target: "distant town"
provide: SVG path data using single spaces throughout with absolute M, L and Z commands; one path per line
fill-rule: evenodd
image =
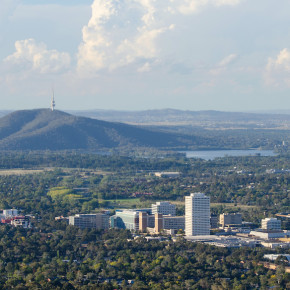
M 85 229 L 107 230 L 110 228 L 127 229 L 133 232 L 135 237 L 144 236 L 148 238 L 170 237 L 174 240 L 177 237 L 183 236 L 186 240 L 194 242 L 200 242 L 220 247 L 239 247 L 246 246 L 251 247 L 286 248 L 290 247 L 290 230 L 281 230 L 281 222 L 285 223 L 289 228 L 290 220 L 290 214 L 276 214 L 276 217 L 270 217 L 261 220 L 261 227 L 255 228 L 251 222 L 243 221 L 241 213 L 223 213 L 218 216 L 210 213 L 210 198 L 202 193 L 193 193 L 189 196 L 185 197 L 185 216 L 176 216 L 176 206 L 167 201 L 157 202 L 150 208 L 132 209 L 116 209 L 115 215 L 110 215 L 111 211 L 108 210 L 101 213 L 83 214 L 77 214 L 73 216 L 66 217 L 62 216 L 55 217 L 55 221 L 65 221 L 70 225 Z M 17 209 L 3 210 L 1 217 L 1 223 L 17 227 L 31 228 L 35 217 L 28 215 L 22 216 Z
M 289 162 L 287 155 L 269 156 L 258 156 L 220 157 L 213 160 L 205 160 L 178 155 L 149 158 L 68 152 L 34 152 L 30 153 L 11 152 L 0 155 L 0 199 L 2 211 L 0 215 L 0 246 L 2 250 L 0 257 L 0 286 L 9 289 L 18 285 L 28 288 L 47 288 L 88 289 L 96 287 L 102 289 L 214 289 L 247 289 L 277 286 L 285 290 L 289 285 L 290 265 Z

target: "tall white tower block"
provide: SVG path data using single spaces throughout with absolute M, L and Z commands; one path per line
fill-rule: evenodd
M 191 195 L 185 197 L 185 230 L 186 236 L 190 236 L 209 235 L 210 233 L 210 198 L 203 193 L 191 193 Z

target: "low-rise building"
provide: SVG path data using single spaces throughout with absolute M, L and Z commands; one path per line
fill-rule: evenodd
M 185 217 L 183 216 L 179 216 L 163 215 L 159 213 L 155 213 L 155 215 L 149 215 L 145 213 L 141 212 L 139 214 L 139 230 L 143 232 L 145 231 L 158 233 L 162 231 L 172 230 L 174 232 L 173 233 L 178 231 L 179 229 L 184 230 L 185 228 Z
M 163 227 L 164 229 L 173 230 L 185 230 L 185 217 L 183 216 L 174 216 L 166 215 L 168 216 L 163 216 Z
M 140 211 L 132 210 L 128 210 L 130 209 L 126 210 L 116 210 L 116 214 L 110 218 L 111 226 L 113 228 L 118 228 L 127 229 L 135 231 L 138 231 L 139 229 L 139 217 Z
M 191 237 L 186 236 L 185 238 L 187 241 L 196 242 L 200 242 L 218 247 L 231 248 L 237 248 L 245 246 L 250 247 L 254 247 L 259 246 L 260 242 L 254 239 L 246 238 L 231 236 L 224 236 L 209 235 L 205 236 L 189 236 Z
M 231 226 L 241 226 L 242 224 L 242 215 L 239 213 L 224 213 L 220 215 L 219 222 L 222 227 Z
M 216 215 L 211 214 L 210 217 L 210 225 L 211 229 L 215 229 L 218 228 L 218 216 Z
M 112 228 L 117 228 L 128 229 L 134 231 L 145 231 L 145 228 L 150 227 L 154 227 L 154 216 L 151 215 L 151 208 L 143 208 L 141 209 L 123 209 L 125 210 L 120 209 L 116 210 L 116 211 L 115 215 L 111 216 L 110 219 L 110 224 Z
M 262 239 L 268 240 L 270 239 L 274 239 L 283 238 L 287 235 L 282 231 L 274 230 L 267 230 L 261 229 L 263 230 L 258 230 L 252 231 L 251 230 L 250 235 L 258 237 Z
M 99 213 L 95 213 L 97 214 L 78 214 L 74 216 L 70 216 L 69 219 L 69 224 L 84 229 L 84 228 L 99 229 L 108 229 L 109 227 L 109 216 L 105 214 Z
M 157 202 L 154 204 L 152 204 L 152 214 L 160 213 L 164 215 L 170 215 L 175 216 L 176 214 L 176 207 L 175 205 L 170 203 L 171 202 L 164 201 L 166 202 L 162 201 L 164 202 Z
M 281 230 L 281 220 L 279 220 L 276 218 L 266 218 L 261 220 L 261 228 L 267 230 Z
M 180 173 L 178 172 L 155 172 L 155 176 L 160 177 L 171 177 L 171 178 L 175 177 L 179 177 L 180 175 Z
M 288 248 L 290 247 L 290 243 L 284 242 L 279 242 L 279 241 L 275 239 L 275 240 L 271 242 L 272 241 L 261 241 L 261 245 L 264 247 L 272 249 L 281 248 Z
M 14 227 L 18 227 L 29 228 L 30 226 L 29 218 L 26 216 L 15 216 L 17 217 L 13 217 L 11 221 L 11 225 L 16 226 Z
M 288 263 L 290 263 L 290 255 L 288 254 L 267 254 L 263 256 L 265 257 L 264 258 L 268 259 L 272 261 L 274 261 L 279 257 L 281 256 L 288 260 Z
M 19 213 L 17 209 L 5 209 L 4 211 L 3 209 L 3 214 L 5 218 L 14 217 L 14 216 L 18 216 Z

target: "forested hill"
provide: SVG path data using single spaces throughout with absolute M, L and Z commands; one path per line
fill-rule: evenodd
M 77 117 L 61 111 L 52 111 L 48 109 L 38 109 L 34 110 L 26 110 L 13 112 L 0 119 L 0 150 L 68 150 L 72 149 L 97 150 L 130 146 L 153 147 L 157 148 L 168 147 L 175 147 L 184 148 L 187 146 L 196 145 L 206 142 L 200 138 L 176 134 L 153 131 L 138 127 L 119 123 L 115 123 L 97 120 L 84 117 Z

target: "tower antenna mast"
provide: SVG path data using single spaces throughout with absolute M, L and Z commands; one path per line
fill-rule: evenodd
M 51 106 L 51 111 L 54 111 L 55 107 L 54 91 L 54 90 L 52 87 L 52 91 Z

